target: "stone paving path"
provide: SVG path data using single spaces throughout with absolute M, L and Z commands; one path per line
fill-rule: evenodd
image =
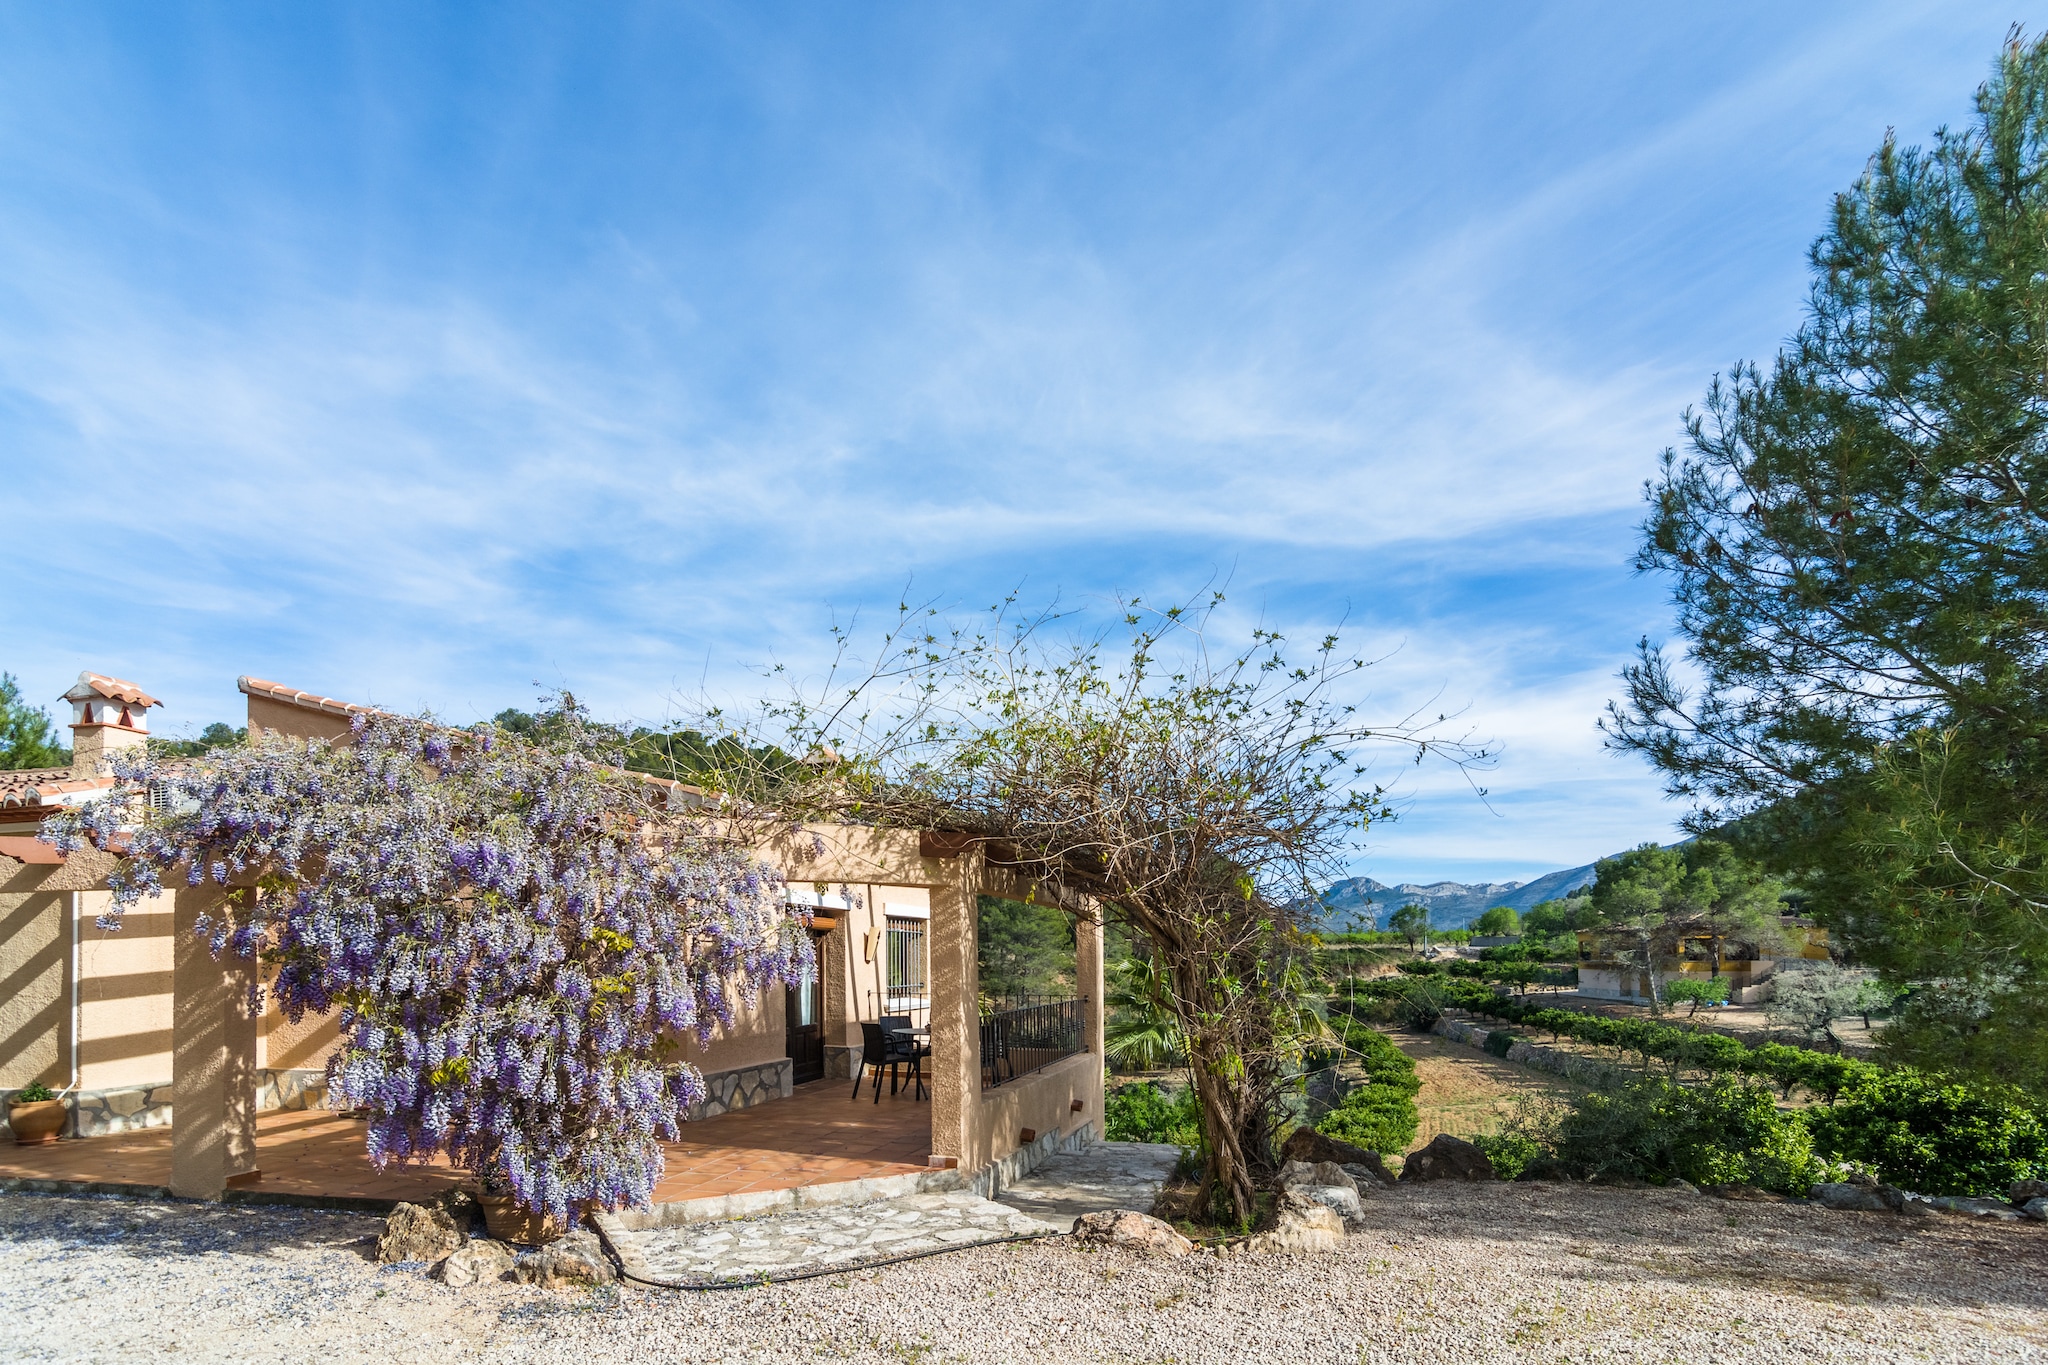
M 1069 1230 L 1080 1215 L 1106 1209 L 1128 1209 L 1149 1213 L 1180 1158 L 1180 1149 L 1172 1145 L 1128 1142 L 1098 1142 L 1080 1150 L 1051 1157 L 1033 1173 L 998 1193 L 997 1200 L 1030 1216 Z
M 607 1233 L 632 1274 L 673 1283 L 715 1281 L 863 1264 L 915 1252 L 1067 1231 L 966 1191 L 906 1195 L 895 1199 L 749 1219 Z
M 911 1253 L 1069 1231 L 1079 1215 L 1110 1207 L 1149 1210 L 1179 1157 L 1178 1148 L 1160 1144 L 1096 1143 L 1080 1151 L 1056 1155 L 991 1201 L 968 1191 L 914 1193 L 883 1200 L 750 1218 L 628 1230 L 611 1221 L 604 1224 L 605 1232 L 631 1275 L 675 1283 L 702 1283 L 861 1265 Z

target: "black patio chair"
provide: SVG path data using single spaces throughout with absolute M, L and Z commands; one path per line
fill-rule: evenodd
M 912 1080 L 916 1082 L 921 1095 L 921 1052 L 911 1039 L 893 1034 L 880 1022 L 862 1021 L 862 1062 L 856 1070 L 855 1083 L 851 1098 L 857 1098 L 867 1068 L 874 1068 L 874 1103 L 879 1103 L 881 1079 L 884 1067 L 889 1071 L 892 1095 L 898 1092 L 898 1065 L 908 1063 L 912 1070 Z

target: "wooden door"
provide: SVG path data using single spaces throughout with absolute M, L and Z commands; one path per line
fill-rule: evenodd
M 822 1079 L 824 1075 L 824 1039 L 819 1007 L 820 997 L 818 979 L 786 988 L 786 1054 L 792 1062 L 792 1084 L 799 1084 Z

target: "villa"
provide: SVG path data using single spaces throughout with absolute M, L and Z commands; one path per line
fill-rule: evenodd
M 952 1179 L 1012 1178 L 1052 1151 L 1099 1137 L 1103 1126 L 1102 927 L 1092 906 L 1073 904 L 1073 986 L 1066 998 L 984 1002 L 978 946 L 980 918 L 1032 891 L 979 842 L 954 834 L 824 824 L 806 830 L 825 850 L 798 863 L 773 846 L 757 854 L 803 878 L 789 894 L 812 911 L 819 975 L 801 988 L 773 989 L 705 1047 L 689 1049 L 709 1093 L 669 1156 L 659 1200 L 779 1198 L 820 1183 L 944 1172 Z M 49 1147 L 0 1148 L 0 1180 L 160 1187 L 202 1199 L 263 1194 L 373 1203 L 457 1179 L 447 1168 L 376 1173 L 362 1154 L 361 1124 L 325 1109 L 325 1066 L 338 1041 L 332 1016 L 288 1022 L 271 1006 L 253 1020 L 243 1005 L 260 967 L 228 954 L 216 962 L 191 926 L 222 893 L 218 888 L 171 889 L 129 911 L 118 933 L 97 928 L 119 852 L 85 849 L 66 857 L 34 836 L 48 815 L 112 789 L 111 755 L 147 742 L 150 713 L 163 705 L 131 682 L 86 672 L 72 689 L 74 757 L 69 768 L 0 772 L 0 1093 L 41 1080 L 67 1103 L 66 1140 Z M 243 676 L 249 733 L 346 743 L 360 705 Z M 865 1047 L 886 1028 L 929 1043 L 915 1071 L 854 1081 Z

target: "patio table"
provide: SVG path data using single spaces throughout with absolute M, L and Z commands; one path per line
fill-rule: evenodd
M 929 1055 L 930 1027 L 928 1025 L 914 1028 L 899 1028 L 887 1030 L 891 1037 L 907 1038 L 915 1044 L 920 1042 L 926 1045 L 924 1051 L 912 1065 L 913 1093 L 918 1100 L 926 1097 L 921 1065 L 922 1057 Z

